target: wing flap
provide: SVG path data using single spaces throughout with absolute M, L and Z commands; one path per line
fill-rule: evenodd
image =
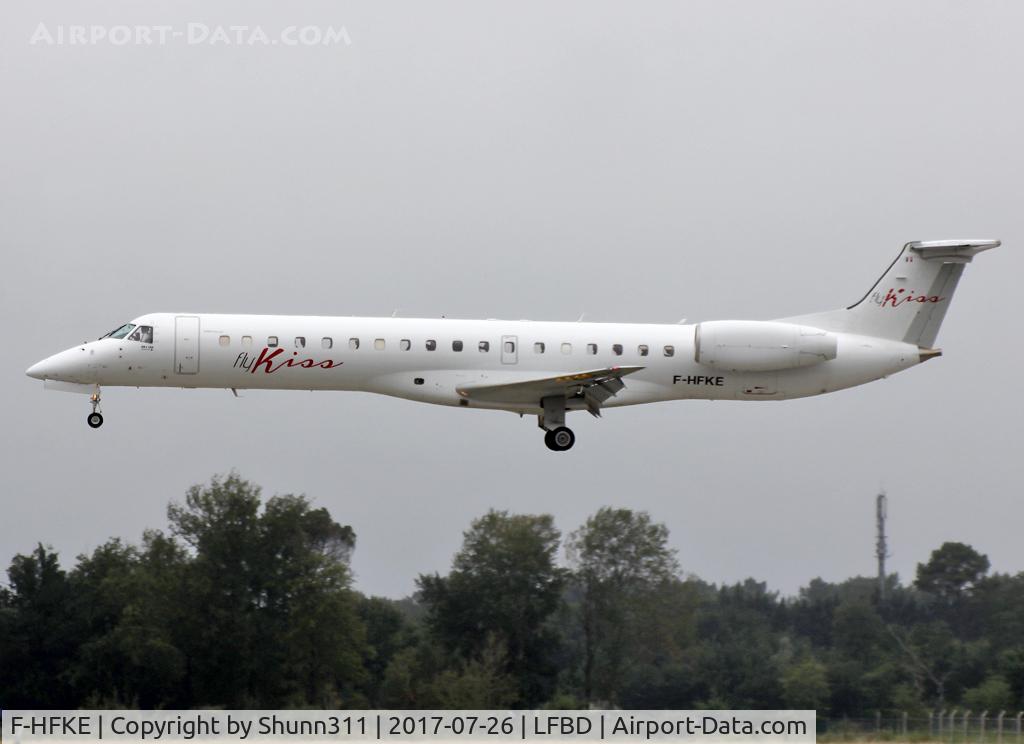
M 581 394 L 587 399 L 588 409 L 597 416 L 601 404 L 624 388 L 623 377 L 643 369 L 643 366 L 626 366 L 595 370 L 590 370 L 544 378 L 492 385 L 465 386 L 457 389 L 459 395 L 471 401 L 517 405 L 539 405 L 542 398 L 558 395 L 569 397 Z

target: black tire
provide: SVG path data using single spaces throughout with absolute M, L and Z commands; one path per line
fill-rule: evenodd
M 557 451 L 566 451 L 572 448 L 575 442 L 575 436 L 571 429 L 563 426 L 557 428 L 550 432 L 552 444 Z
M 549 431 L 545 431 L 544 440 L 545 444 L 550 450 L 555 451 L 559 451 L 554 441 L 552 436 L 553 432 Z
M 94 412 L 88 415 L 87 422 L 90 427 L 95 429 L 100 427 L 103 423 L 103 418 L 102 414 Z

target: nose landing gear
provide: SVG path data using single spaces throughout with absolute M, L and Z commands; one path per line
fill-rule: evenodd
M 103 415 L 99 412 L 101 399 L 98 386 L 96 392 L 90 396 L 90 400 L 93 409 L 92 413 L 88 415 L 87 422 L 90 427 L 96 429 L 103 425 Z

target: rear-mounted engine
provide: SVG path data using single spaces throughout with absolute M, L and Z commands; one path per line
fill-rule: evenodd
M 774 371 L 809 366 L 836 358 L 837 338 L 833 334 L 817 328 L 773 321 L 709 321 L 696 325 L 695 358 L 697 362 L 720 370 L 749 372 Z

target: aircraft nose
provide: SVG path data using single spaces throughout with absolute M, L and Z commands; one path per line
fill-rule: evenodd
M 26 371 L 26 375 L 35 379 L 44 380 L 46 379 L 47 365 L 47 360 L 42 360 L 29 367 Z

